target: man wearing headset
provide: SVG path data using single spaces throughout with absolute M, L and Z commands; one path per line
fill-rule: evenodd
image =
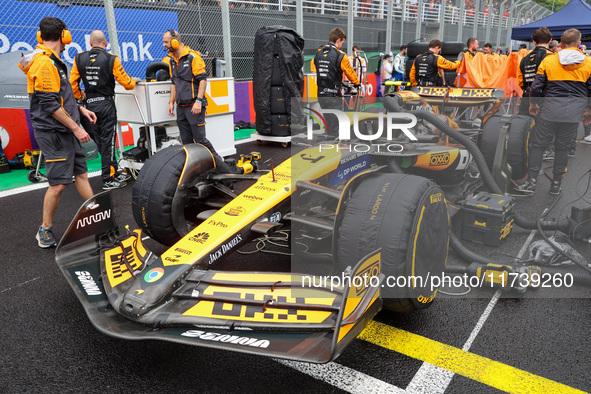
M 115 79 L 126 89 L 131 91 L 136 85 L 136 81 L 127 74 L 117 56 L 106 52 L 108 43 L 103 32 L 95 29 L 90 35 L 89 41 L 92 49 L 76 54 L 69 79 L 73 89 L 74 95 L 78 100 L 84 100 L 88 109 L 92 110 L 97 116 L 97 126 L 91 126 L 90 131 L 101 155 L 103 189 L 108 190 L 126 187 L 126 182 L 131 176 L 118 170 L 118 164 L 115 155 L 115 142 L 117 119 L 117 111 L 114 99 Z M 80 88 L 80 80 L 84 85 L 84 95 Z
M 30 117 L 36 140 L 45 158 L 45 165 L 49 186 L 44 198 L 42 223 L 37 232 L 36 237 L 39 247 L 46 248 L 57 246 L 52 227 L 52 221 L 62 193 L 74 177 L 76 188 L 83 199 L 87 200 L 94 195 L 88 180 L 85 154 L 80 144 L 89 141 L 90 137 L 80 125 L 80 113 L 87 117 L 93 125 L 97 121 L 94 113 L 77 105 L 67 74 L 67 68 L 59 55 L 72 40 L 71 34 L 62 20 L 52 17 L 45 17 L 40 23 L 37 38 L 39 44 L 34 52 L 22 58 L 18 65 L 27 76 L 27 88 L 30 99 Z
M 216 160 L 218 169 L 222 172 L 230 172 L 228 167 L 218 155 L 210 141 L 206 138 L 205 125 L 205 116 L 207 101 L 205 97 L 205 91 L 207 83 L 207 75 L 204 62 L 199 52 L 192 50 L 184 44 L 179 33 L 173 30 L 168 30 L 163 37 L 163 46 L 172 56 L 169 62 L 169 69 L 172 83 L 168 111 L 169 116 L 174 116 L 174 104 L 177 103 L 177 125 L 179 129 L 182 144 L 199 143 L 208 148 L 220 160 Z

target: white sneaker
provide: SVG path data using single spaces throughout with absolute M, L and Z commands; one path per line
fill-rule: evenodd
M 588 135 L 586 136 L 578 142 L 580 142 L 586 144 L 591 144 L 591 135 Z

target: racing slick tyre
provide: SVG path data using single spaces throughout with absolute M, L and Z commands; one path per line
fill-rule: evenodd
M 507 162 L 512 166 L 512 179 L 516 180 L 524 178 L 527 174 L 528 168 L 528 140 L 533 121 L 531 117 L 523 115 L 514 115 L 511 120 L 509 134 L 507 157 Z M 492 170 L 497 144 L 499 134 L 502 126 L 501 121 L 502 115 L 493 115 L 484 123 L 479 142 L 479 147 L 483 155 L 490 170 Z
M 419 176 L 404 174 L 377 174 L 362 177 L 352 194 L 341 217 L 337 221 L 337 268 L 341 271 L 354 264 L 371 252 L 381 248 L 382 273 L 386 276 L 381 293 L 384 303 L 384 308 L 398 312 L 409 312 L 426 308 L 430 306 L 437 292 L 436 288 L 431 288 L 431 277 L 441 277 L 447 260 L 449 237 L 451 228 L 445 200 L 441 188 L 432 181 Z M 411 276 L 417 277 L 413 282 Z
M 146 69 L 145 76 L 147 81 L 159 81 L 170 80 L 169 66 L 168 63 L 162 62 L 154 62 L 149 65 Z
M 142 168 L 134 185 L 132 193 L 132 210 L 135 221 L 142 230 L 153 239 L 165 245 L 171 246 L 179 240 L 198 224 L 196 217 L 198 213 L 207 209 L 203 200 L 194 196 L 189 192 L 180 199 L 174 199 L 179 181 L 185 167 L 186 157 L 186 152 L 183 146 L 176 145 L 161 150 L 148 159 Z M 183 180 L 193 186 L 199 182 L 207 184 L 204 175 L 210 170 L 215 168 L 214 159 L 209 150 L 201 145 L 197 144 L 192 144 L 197 153 L 194 162 L 190 166 L 193 170 L 188 171 Z M 176 225 L 173 216 L 173 212 L 177 212 L 181 216 Z M 173 200 L 178 206 L 173 208 Z
M 452 60 L 456 60 L 458 54 L 464 50 L 464 44 L 463 42 L 453 41 L 446 41 L 442 43 L 442 45 L 443 43 L 440 55 L 441 54 L 449 60 L 448 56 L 452 56 L 456 57 Z
M 407 45 L 407 57 L 410 59 L 422 54 L 428 51 L 429 42 L 412 42 Z

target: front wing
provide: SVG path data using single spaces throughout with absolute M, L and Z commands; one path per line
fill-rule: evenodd
M 125 312 L 125 297 L 130 287 L 117 278 L 143 276 L 158 277 L 158 272 L 150 266 L 157 258 L 142 246 L 140 230 L 118 237 L 111 210 L 110 193 L 106 192 L 94 197 L 83 204 L 56 250 L 56 261 L 85 310 L 93 325 L 103 333 L 123 339 L 155 339 L 317 363 L 327 362 L 335 359 L 363 329 L 381 308 L 382 302 L 379 291 L 383 277 L 381 273 L 381 254 L 379 250 L 362 259 L 350 272 L 342 276 L 344 285 L 332 288 L 330 282 L 324 283 L 317 277 L 287 273 L 232 272 L 189 270 L 182 280 L 171 284 L 167 297 L 160 303 L 141 315 Z M 113 264 L 113 256 L 121 256 L 119 264 Z M 134 290 L 139 296 L 142 290 Z

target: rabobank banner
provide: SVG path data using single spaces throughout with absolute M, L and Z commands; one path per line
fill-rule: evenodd
M 51 16 L 59 18 L 65 22 L 73 37 L 72 43 L 67 46 L 62 56 L 64 60 L 71 64 L 76 53 L 90 49 L 89 38 L 92 30 L 103 30 L 109 40 L 105 11 L 104 7 L 96 7 L 71 5 L 64 1 L 48 3 L 7 0 L 0 0 L 0 54 L 17 51 L 32 50 L 37 45 L 36 34 L 41 19 L 46 16 Z M 115 8 L 115 16 L 118 39 L 121 54 L 120 58 L 127 73 L 138 79 L 144 79 L 147 66 L 155 61 L 160 61 L 166 54 L 162 45 L 162 35 L 169 29 L 178 29 L 177 12 L 142 9 L 129 9 Z

